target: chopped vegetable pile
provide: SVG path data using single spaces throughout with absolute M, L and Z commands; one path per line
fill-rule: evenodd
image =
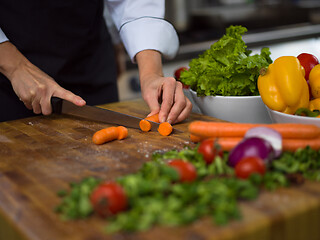
M 293 152 L 285 152 L 278 158 L 268 163 L 264 174 L 252 174 L 246 179 L 236 177 L 234 168 L 227 164 L 229 156 L 229 152 L 224 152 L 222 158 L 218 150 L 214 160 L 210 164 L 204 160 L 203 155 L 198 151 L 199 145 L 194 148 L 186 148 L 180 151 L 172 150 L 163 153 L 155 152 L 151 161 L 145 163 L 140 170 L 136 173 L 121 177 L 114 182 L 121 187 L 126 196 L 121 193 L 120 197 L 127 206 L 112 206 L 118 209 L 126 209 L 115 214 L 106 214 L 108 223 L 106 228 L 108 232 L 125 231 L 139 231 L 148 229 L 156 224 L 174 226 L 187 224 L 205 216 L 211 216 L 216 224 L 224 224 L 233 219 L 241 219 L 241 213 L 237 203 L 239 199 L 255 199 L 261 189 L 273 190 L 279 187 L 289 186 L 293 182 L 300 182 L 296 180 L 305 178 L 320 181 L 320 152 L 307 147 Z M 95 189 L 103 194 L 103 188 L 106 184 L 101 180 L 89 177 L 78 183 L 71 184 L 71 192 L 60 192 L 60 196 L 63 197 L 61 204 L 56 209 L 64 219 L 75 219 L 88 217 L 94 213 L 95 206 L 90 201 L 90 195 Z M 185 166 L 178 170 L 170 165 L 172 160 L 188 162 L 193 165 L 196 175 L 191 171 L 184 172 Z M 107 199 L 112 203 L 117 203 L 119 194 L 109 194 Z M 182 181 L 182 175 L 191 177 L 188 181 Z M 98 195 L 94 194 L 95 202 L 99 202 Z
M 262 48 L 260 54 L 250 55 L 252 51 L 247 49 L 246 43 L 242 40 L 242 35 L 248 30 L 244 27 L 240 26 L 231 26 L 226 29 L 226 34 L 216 42 L 212 44 L 210 48 L 203 53 L 197 58 L 191 60 L 189 64 L 189 70 L 181 72 L 180 81 L 185 84 L 190 86 L 200 96 L 208 95 L 237 96 L 243 96 L 260 95 L 257 86 L 257 81 L 260 69 L 267 67 L 272 61 L 270 57 L 270 53 L 269 48 Z

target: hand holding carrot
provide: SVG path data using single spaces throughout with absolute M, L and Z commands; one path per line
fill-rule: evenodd
M 158 113 L 160 122 L 164 122 L 166 121 L 172 124 L 182 121 L 188 117 L 192 109 L 192 105 L 188 98 L 185 97 L 183 90 L 182 83 L 177 81 L 172 77 L 164 77 L 162 71 L 161 53 L 151 50 L 145 50 L 140 52 L 136 56 L 137 63 L 138 63 L 141 87 L 142 96 L 149 107 L 152 115 Z

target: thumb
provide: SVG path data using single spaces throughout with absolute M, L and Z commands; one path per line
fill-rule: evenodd
M 146 100 L 147 105 L 149 106 L 150 112 L 148 115 L 148 117 L 153 115 L 159 113 L 160 109 L 160 105 L 158 101 L 157 102 L 157 98 L 151 98 L 148 100 Z

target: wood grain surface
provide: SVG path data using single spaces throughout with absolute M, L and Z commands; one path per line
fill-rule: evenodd
M 127 239 L 143 240 L 160 239 L 173 240 L 180 239 L 193 240 L 216 239 L 220 240 L 243 239 L 249 240 L 286 239 L 290 240 L 301 239 L 320 239 L 320 183 L 307 182 L 302 185 L 270 192 L 262 192 L 257 200 L 250 202 L 240 202 L 243 217 L 241 221 L 234 221 L 225 227 L 215 226 L 210 217 L 199 220 L 188 226 L 171 228 L 167 227 L 157 227 L 145 232 L 132 234 L 118 233 L 114 235 L 106 235 L 103 230 L 106 224 L 104 220 L 94 217 L 84 220 L 63 222 L 53 210 L 60 200 L 56 193 L 61 189 L 67 189 L 69 182 L 76 182 L 85 177 L 94 176 L 106 179 L 113 179 L 119 176 L 137 171 L 143 163 L 150 160 L 153 152 L 159 150 L 181 149 L 187 145 L 193 145 L 189 140 L 187 129 L 189 123 L 194 120 L 201 120 L 220 121 L 216 119 L 198 114 L 193 114 L 184 122 L 174 126 L 183 133 L 175 133 L 167 137 L 161 136 L 156 132 L 143 133 L 137 129 L 129 129 L 129 137 L 121 141 L 115 141 L 99 146 L 92 144 L 91 139 L 94 132 L 110 125 L 62 115 L 41 116 L 0 123 L 0 240 L 22 239 L 35 240 L 69 240 L 78 239 L 89 240 L 112 239 L 118 240 Z M 148 113 L 148 108 L 142 99 L 133 101 L 115 103 L 101 106 L 109 109 L 144 118 Z

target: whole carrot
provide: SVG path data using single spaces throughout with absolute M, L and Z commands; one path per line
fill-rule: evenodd
M 95 132 L 92 138 L 93 143 L 97 144 L 98 145 L 111 141 L 118 139 L 123 139 L 127 137 L 128 133 L 128 129 L 122 126 L 118 126 L 120 127 L 109 127 Z
M 310 140 L 306 139 L 284 139 L 282 143 L 283 150 L 288 151 L 294 151 L 298 149 L 299 148 L 304 148 L 308 146 L 315 150 L 319 150 L 320 148 L 320 137 Z
M 148 121 L 152 121 L 158 123 L 159 123 L 159 114 L 154 114 L 154 115 L 147 117 L 139 122 L 139 126 L 142 131 L 146 132 L 150 131 L 150 130 L 152 126 L 151 122 Z
M 300 148 L 304 148 L 308 146 L 315 150 L 319 150 L 320 148 L 320 137 L 311 140 L 309 139 L 282 139 L 282 145 L 283 151 L 295 151 Z M 233 149 L 238 143 L 244 139 L 240 137 L 223 137 L 219 138 L 209 138 L 216 143 L 220 145 L 223 151 L 229 151 Z
M 271 128 L 277 130 L 281 134 L 283 138 L 287 138 L 294 139 L 298 138 L 302 139 L 310 139 L 317 138 L 320 134 L 320 128 L 314 125 L 309 124 L 287 123 L 264 124 L 244 123 L 215 122 L 195 121 L 189 124 L 189 133 L 203 138 L 218 137 L 243 137 L 248 129 L 255 127 L 262 126 Z

